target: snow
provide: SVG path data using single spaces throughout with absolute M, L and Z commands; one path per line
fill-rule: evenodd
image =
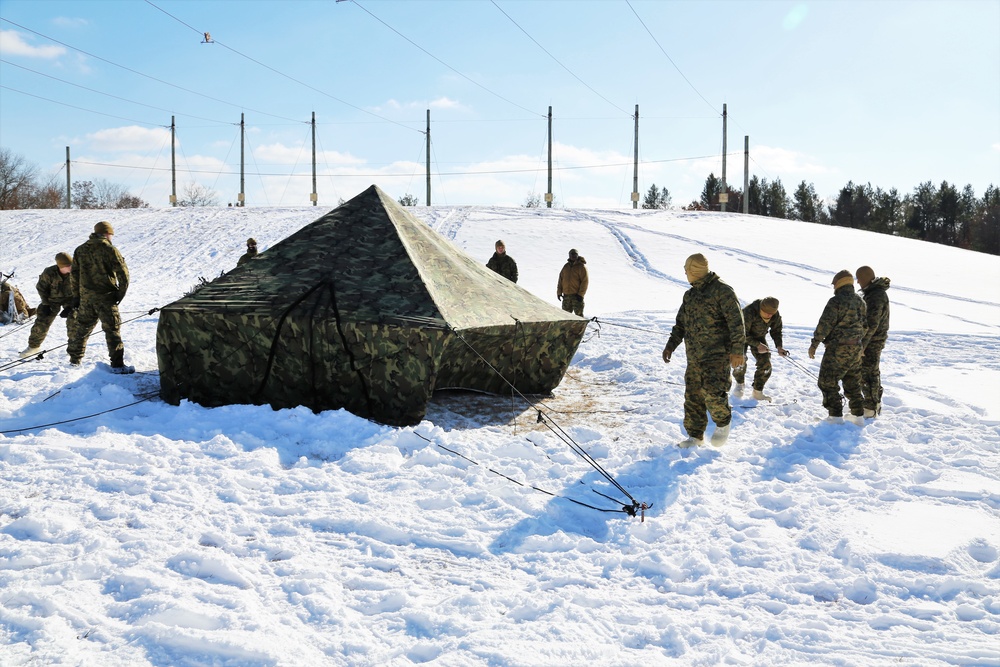
M 1000 258 L 920 242 L 784 220 L 698 212 L 451 207 L 411 208 L 433 228 L 485 263 L 499 237 L 519 264 L 522 286 L 555 304 L 555 278 L 571 246 L 586 257 L 592 280 L 585 313 L 595 318 L 561 386 L 536 408 L 500 397 L 454 392 L 437 393 L 423 424 L 393 429 L 345 413 L 235 405 L 212 409 L 157 400 L 154 309 L 235 265 L 249 235 L 264 250 L 325 212 L 314 207 L 1 212 L 2 264 L 33 303 L 35 278 L 60 250 L 72 251 L 101 219 L 111 220 L 134 281 L 122 308 L 126 360 L 138 369 L 132 377 L 109 374 L 103 335 L 92 336 L 82 368 L 68 366 L 61 319 L 50 329 L 44 358 L 0 370 L 0 664 L 7 665 L 616 665 L 998 665 L 1000 656 Z M 683 260 L 700 251 L 745 302 L 768 295 L 779 297 L 791 361 L 778 360 L 767 388 L 772 405 L 736 397 L 731 440 L 721 449 L 681 450 L 684 354 L 666 366 L 659 357 L 684 290 Z M 866 264 L 891 279 L 892 329 L 883 357 L 884 413 L 863 426 L 826 423 L 806 349 L 836 271 Z M 633 499 L 651 505 L 644 518 L 596 511 L 567 499 L 613 510 L 629 500 L 573 449 L 586 451 Z M 27 344 L 28 327 L 0 326 L 0 358 L 11 359 Z

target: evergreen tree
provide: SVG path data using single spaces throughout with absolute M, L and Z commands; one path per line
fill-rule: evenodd
M 671 197 L 666 187 L 658 191 L 654 182 L 646 194 L 642 206 L 643 209 L 665 209 L 669 207 L 671 202 Z
M 791 218 L 808 222 L 818 222 L 820 213 L 822 209 L 822 203 L 816 193 L 814 185 L 803 180 L 797 187 L 793 196 L 793 202 L 791 208 Z
M 789 199 L 784 187 L 779 178 L 768 185 L 764 194 L 766 202 L 767 215 L 771 217 L 782 218 L 787 218 L 790 205 Z
M 877 187 L 872 196 L 872 207 L 869 222 L 871 231 L 893 235 L 897 234 L 903 218 L 903 202 L 900 198 L 897 190 L 893 188 L 886 192 Z
M 721 191 L 721 181 L 715 177 L 714 173 L 710 173 L 706 180 L 699 202 L 705 210 L 719 210 L 718 196 Z
M 914 233 L 918 239 L 929 240 L 936 237 L 937 191 L 932 182 L 928 181 L 918 185 L 909 201 L 909 209 L 906 214 L 906 227 Z
M 991 184 L 986 190 L 981 200 L 977 202 L 975 211 L 971 225 L 971 239 L 972 249 L 1000 256 L 1000 189 Z
M 750 180 L 748 184 L 748 191 L 747 195 L 748 201 L 748 213 L 754 215 L 766 215 L 763 193 L 767 186 L 766 179 L 761 180 L 755 174 Z

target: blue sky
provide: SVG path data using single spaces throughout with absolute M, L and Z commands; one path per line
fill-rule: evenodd
M 555 204 L 575 208 L 630 206 L 635 105 L 639 105 L 639 191 L 666 186 L 679 206 L 697 197 L 709 172 L 722 173 L 722 107 L 729 109 L 727 180 L 742 188 L 744 136 L 749 135 L 751 175 L 783 182 L 790 194 L 801 180 L 814 183 L 820 196 L 833 197 L 849 180 L 907 193 L 923 181 L 971 184 L 978 197 L 990 183 L 1000 185 L 1000 2 L 850 2 L 704 2 L 482 0 L 319 2 L 128 0 L 113 2 L 2 0 L 0 15 L 0 145 L 39 165 L 42 172 L 64 181 L 65 146 L 70 146 L 72 180 L 104 179 L 124 185 L 154 206 L 169 205 L 170 115 L 177 117 L 177 193 L 193 182 L 217 192 L 223 205 L 239 193 L 240 113 L 246 114 L 246 198 L 248 206 L 308 204 L 312 187 L 310 115 L 316 112 L 319 207 L 331 207 L 374 182 L 396 197 L 410 192 L 425 203 L 425 113 L 431 112 L 432 203 L 517 205 L 546 191 L 546 114 L 552 105 Z

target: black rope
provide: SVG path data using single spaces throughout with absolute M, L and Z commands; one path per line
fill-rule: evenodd
M 6 332 L 2 335 L 0 335 L 0 340 L 14 334 L 29 326 L 29 324 L 34 324 L 30 321 L 36 316 L 32 315 L 25 320 L 17 325 L 12 331 Z
M 591 320 L 600 324 L 608 324 L 606 325 L 630 329 L 647 333 L 654 334 L 661 336 L 669 336 L 669 333 L 661 331 L 646 329 L 629 325 L 606 321 L 601 321 L 596 317 Z
M 19 429 L 1 430 L 0 434 L 9 434 L 18 433 L 40 429 L 74 422 L 92 418 L 119 410 L 152 400 L 159 396 L 159 392 L 155 392 L 139 400 L 120 406 L 112 408 L 99 412 L 87 415 L 55 422 L 27 427 Z

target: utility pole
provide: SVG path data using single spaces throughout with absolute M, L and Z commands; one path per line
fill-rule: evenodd
M 548 108 L 548 168 L 547 191 L 545 196 L 546 206 L 547 208 L 551 208 L 553 199 L 552 190 L 552 107 L 551 104 Z
M 173 115 L 171 118 L 171 176 L 172 188 L 169 200 L 173 207 L 177 207 L 176 174 L 175 141 L 175 118 Z
M 744 165 L 744 182 L 743 191 L 742 214 L 748 214 L 748 196 L 749 174 L 749 136 L 745 134 Z
M 71 187 L 70 164 L 70 148 L 68 145 L 66 148 L 66 208 L 71 209 Z
M 634 129 L 634 162 L 633 185 L 633 190 L 631 194 L 633 209 L 637 209 L 639 200 L 638 183 L 638 144 L 639 122 L 639 105 L 635 104 Z
M 238 195 L 238 200 L 237 205 L 241 207 L 245 206 L 245 182 L 244 159 L 244 146 L 245 130 L 244 113 L 241 113 L 241 118 L 240 127 L 241 131 L 240 174 L 240 191 Z
M 428 108 L 426 111 L 426 206 L 431 206 L 431 174 L 430 170 L 431 158 L 430 159 L 431 151 L 430 116 L 430 111 Z
M 316 157 L 316 125 L 315 112 L 312 112 L 312 191 L 310 196 L 313 206 L 317 206 L 318 201 L 317 186 Z
M 726 207 L 728 200 L 728 190 L 726 178 L 727 152 L 727 108 L 725 103 L 723 106 L 723 135 L 722 158 L 722 168 L 721 191 L 719 196 L 720 208 L 722 212 L 726 212 Z

